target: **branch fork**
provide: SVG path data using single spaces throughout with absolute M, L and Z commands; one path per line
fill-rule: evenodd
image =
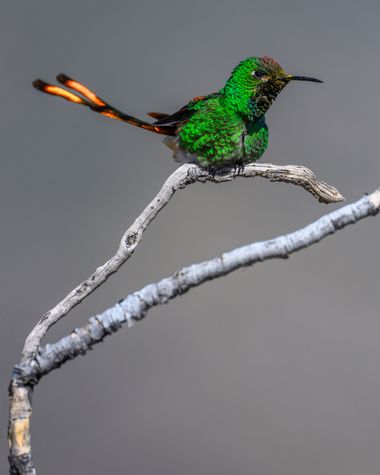
M 40 379 L 69 360 L 84 354 L 107 336 L 119 330 L 125 322 L 129 327 L 144 317 L 152 307 L 166 303 L 170 300 L 207 281 L 226 275 L 239 268 L 272 258 L 286 258 L 292 253 L 309 246 L 340 229 L 365 217 L 377 214 L 380 208 L 380 189 L 356 202 L 324 216 L 315 222 L 293 233 L 267 241 L 250 244 L 233 250 L 213 259 L 186 267 L 173 274 L 130 295 L 102 313 L 91 318 L 84 327 L 75 329 L 71 334 L 54 343 L 41 347 L 41 341 L 50 328 L 99 287 L 131 257 L 142 238 L 143 233 L 176 192 L 192 183 L 210 181 L 216 183 L 227 182 L 237 178 L 263 177 L 271 181 L 281 181 L 302 187 L 322 203 L 337 203 L 345 200 L 337 189 L 318 179 L 312 171 L 305 167 L 292 165 L 283 166 L 254 162 L 237 171 L 231 168 L 224 168 L 213 173 L 195 164 L 185 164 L 172 173 L 154 198 L 125 232 L 114 255 L 74 289 L 60 302 L 40 319 L 26 339 L 20 361 L 14 368 L 9 388 L 10 404 L 9 427 L 9 453 L 10 471 L 11 475 L 36 475 L 36 470 L 33 464 L 30 440 L 30 425 L 32 409 L 31 401 L 33 389 Z

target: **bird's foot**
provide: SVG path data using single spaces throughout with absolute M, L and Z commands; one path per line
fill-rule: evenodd
M 211 175 L 214 179 L 217 172 L 217 168 L 214 166 L 210 165 L 208 166 L 207 167 L 207 172 Z
M 235 176 L 239 176 L 240 174 L 244 172 L 245 166 L 245 164 L 243 162 L 239 161 L 234 163 L 234 174 Z

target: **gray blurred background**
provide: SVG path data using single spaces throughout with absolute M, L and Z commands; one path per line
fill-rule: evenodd
M 283 92 L 267 115 L 272 140 L 263 161 L 310 166 L 319 177 L 338 187 L 350 202 L 380 186 L 380 62 L 379 1 L 368 1 L 198 1 L 37 1 L 0 4 L 1 96 L 1 158 L 0 191 L 1 248 L 0 351 L 1 427 L 0 474 L 6 474 L 7 383 L 25 338 L 40 316 L 113 254 L 123 232 L 153 196 L 176 166 L 160 137 L 99 116 L 77 106 L 36 92 L 30 85 L 37 76 L 50 81 L 62 71 L 87 84 L 117 107 L 140 116 L 151 110 L 173 112 L 192 97 L 219 89 L 237 62 L 249 55 L 272 55 L 290 72 L 323 78 L 324 85 L 293 83 Z M 76 359 L 43 379 L 35 390 L 32 435 L 35 462 L 41 474 L 150 474 L 378 475 L 380 468 L 380 391 L 379 244 L 380 220 L 366 220 L 285 261 L 271 261 L 202 286 L 162 308 L 153 309 L 144 321 L 109 338 L 85 357 Z M 194 185 L 178 193 L 147 232 L 129 264 L 51 331 L 46 341 L 54 341 L 133 291 L 182 267 L 252 241 L 267 239 L 303 226 L 338 206 L 323 206 L 300 188 L 257 179 L 241 180 L 221 185 Z

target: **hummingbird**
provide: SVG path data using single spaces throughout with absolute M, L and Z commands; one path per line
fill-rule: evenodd
M 240 166 L 258 160 L 268 147 L 268 129 L 265 119 L 265 115 L 280 92 L 292 81 L 306 81 L 320 83 L 324 82 L 316 78 L 289 74 L 271 57 L 247 57 L 235 67 L 223 88 L 216 92 L 203 96 L 197 96 L 177 111 L 171 114 L 152 112 L 146 114 L 155 120 L 148 122 L 122 112 L 109 104 L 83 84 L 61 73 L 57 77 L 58 82 L 75 93 L 56 85 L 52 85 L 38 79 L 33 82 L 33 86 L 42 92 L 61 97 L 71 102 L 85 106 L 100 114 L 164 136 L 164 143 L 172 150 L 174 159 L 181 162 L 194 162 L 205 168 L 216 169 L 226 166 Z

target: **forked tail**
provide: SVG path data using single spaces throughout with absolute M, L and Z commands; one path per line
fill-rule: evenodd
M 39 79 L 33 81 L 33 86 L 37 89 L 45 93 L 61 97 L 71 102 L 89 107 L 92 110 L 109 118 L 119 120 L 155 133 L 170 136 L 175 136 L 176 132 L 176 126 L 170 125 L 155 125 L 124 113 L 113 107 L 98 96 L 83 84 L 70 78 L 64 74 L 57 75 L 57 81 L 68 88 L 73 90 L 81 95 L 75 94 L 59 86 L 51 85 Z

